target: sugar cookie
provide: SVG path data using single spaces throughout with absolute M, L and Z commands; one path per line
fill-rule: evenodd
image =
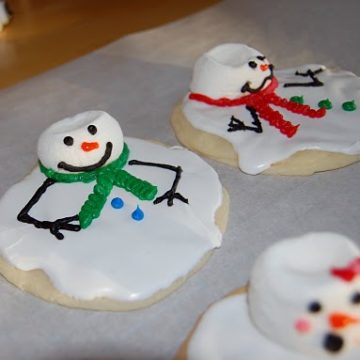
M 193 77 L 190 87 L 190 91 L 175 109 L 171 121 L 179 141 L 190 149 L 214 159 L 240 168 L 243 172 L 254 175 L 260 173 L 276 175 L 309 175 L 317 172 L 339 168 L 360 160 L 360 79 L 350 72 L 340 71 L 334 72 L 321 65 L 304 65 L 291 69 L 275 71 L 272 65 L 263 54 L 243 44 L 223 44 L 212 49 L 200 57 L 194 67 Z
M 183 283 L 187 277 L 203 264 L 213 249 L 220 246 L 227 219 L 228 207 L 228 198 L 215 171 L 198 156 L 180 147 L 170 148 L 139 139 L 124 138 L 118 122 L 107 113 L 100 111 L 89 111 L 55 123 L 42 133 L 38 143 L 39 166 L 28 176 L 9 190 L 0 201 L 0 272 L 11 282 L 17 286 L 47 300 L 74 307 L 110 310 L 125 310 L 143 307 L 161 299 Z
M 253 268 L 247 292 L 245 288 L 239 290 L 211 306 L 200 319 L 190 336 L 179 351 L 177 359 L 253 359 L 276 360 L 299 360 L 328 359 L 355 360 L 360 358 L 360 251 L 352 242 L 343 236 L 331 233 L 311 233 L 302 237 L 279 242 L 267 249 L 257 260 Z

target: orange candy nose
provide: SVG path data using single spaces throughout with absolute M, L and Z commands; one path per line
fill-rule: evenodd
M 340 329 L 352 324 L 355 324 L 360 322 L 360 319 L 357 319 L 348 315 L 341 313 L 332 313 L 329 317 L 329 321 L 332 328 L 336 329 Z
M 265 71 L 268 70 L 269 66 L 268 64 L 261 64 L 260 67 L 261 71 Z
M 98 142 L 83 142 L 81 145 L 82 150 L 88 152 L 96 149 L 100 147 L 99 146 Z

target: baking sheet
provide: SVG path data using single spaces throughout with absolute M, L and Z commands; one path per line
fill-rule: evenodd
M 307 63 L 322 63 L 328 66 L 343 68 L 360 74 L 359 49 L 360 32 L 358 19 L 360 4 L 357 0 L 288 1 L 284 0 L 245 0 L 241 1 L 226 1 L 209 9 L 168 25 L 126 37 L 80 59 L 13 87 L 0 92 L 0 194 L 24 176 L 33 168 L 36 161 L 36 143 L 39 135 L 49 124 L 67 116 L 86 110 L 101 109 L 109 112 L 120 121 L 124 133 L 128 136 L 157 140 L 171 145 L 178 144 L 168 122 L 172 108 L 187 91 L 194 61 L 203 52 L 222 42 L 243 42 L 260 50 L 279 68 Z M 219 173 L 224 186 L 228 189 L 231 199 L 231 213 L 222 248 L 216 251 L 206 266 L 170 297 L 147 309 L 124 313 L 115 313 L 74 310 L 47 303 L 21 291 L 0 278 L 0 346 L 2 359 L 167 359 L 171 358 L 199 315 L 211 304 L 235 288 L 245 284 L 255 257 L 267 246 L 279 239 L 302 234 L 309 231 L 335 231 L 349 236 L 360 244 L 360 190 L 360 164 L 308 177 L 282 177 L 250 176 L 230 167 L 209 161 Z

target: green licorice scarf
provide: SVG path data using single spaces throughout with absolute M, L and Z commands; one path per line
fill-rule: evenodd
M 129 156 L 129 149 L 126 143 L 119 158 L 110 163 L 110 164 L 88 172 L 71 174 L 60 173 L 46 167 L 39 162 L 41 172 L 47 177 L 56 181 L 65 183 L 80 182 L 88 183 L 95 180 L 96 182 L 92 192 L 82 206 L 78 215 L 81 228 L 84 229 L 88 227 L 94 219 L 99 217 L 109 195 L 114 185 L 124 189 L 132 194 L 141 200 L 153 200 L 157 193 L 157 187 L 146 181 L 135 177 L 122 169 L 127 163 Z

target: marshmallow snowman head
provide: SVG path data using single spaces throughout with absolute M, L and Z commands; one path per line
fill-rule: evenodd
M 248 301 L 251 318 L 256 327 L 269 338 L 291 349 L 308 355 L 335 356 L 344 353 L 352 348 L 360 345 L 360 253 L 358 248 L 345 237 L 331 233 L 312 233 L 299 238 L 282 241 L 269 248 L 258 258 L 251 275 Z
M 77 173 L 87 171 L 91 171 L 106 165 L 117 159 L 122 152 L 124 144 L 122 131 L 117 121 L 107 113 L 102 111 L 88 111 L 66 118 L 55 123 L 45 130 L 41 135 L 38 142 L 38 156 L 40 161 L 44 166 L 57 172 L 66 173 Z
M 190 87 L 191 92 L 205 95 L 211 98 L 218 99 L 223 97 L 232 99 L 258 92 L 267 87 L 270 83 L 273 77 L 273 65 L 269 63 L 265 56 L 256 50 L 243 44 L 224 44 L 216 47 L 201 56 L 196 63 L 194 67 L 192 82 Z

